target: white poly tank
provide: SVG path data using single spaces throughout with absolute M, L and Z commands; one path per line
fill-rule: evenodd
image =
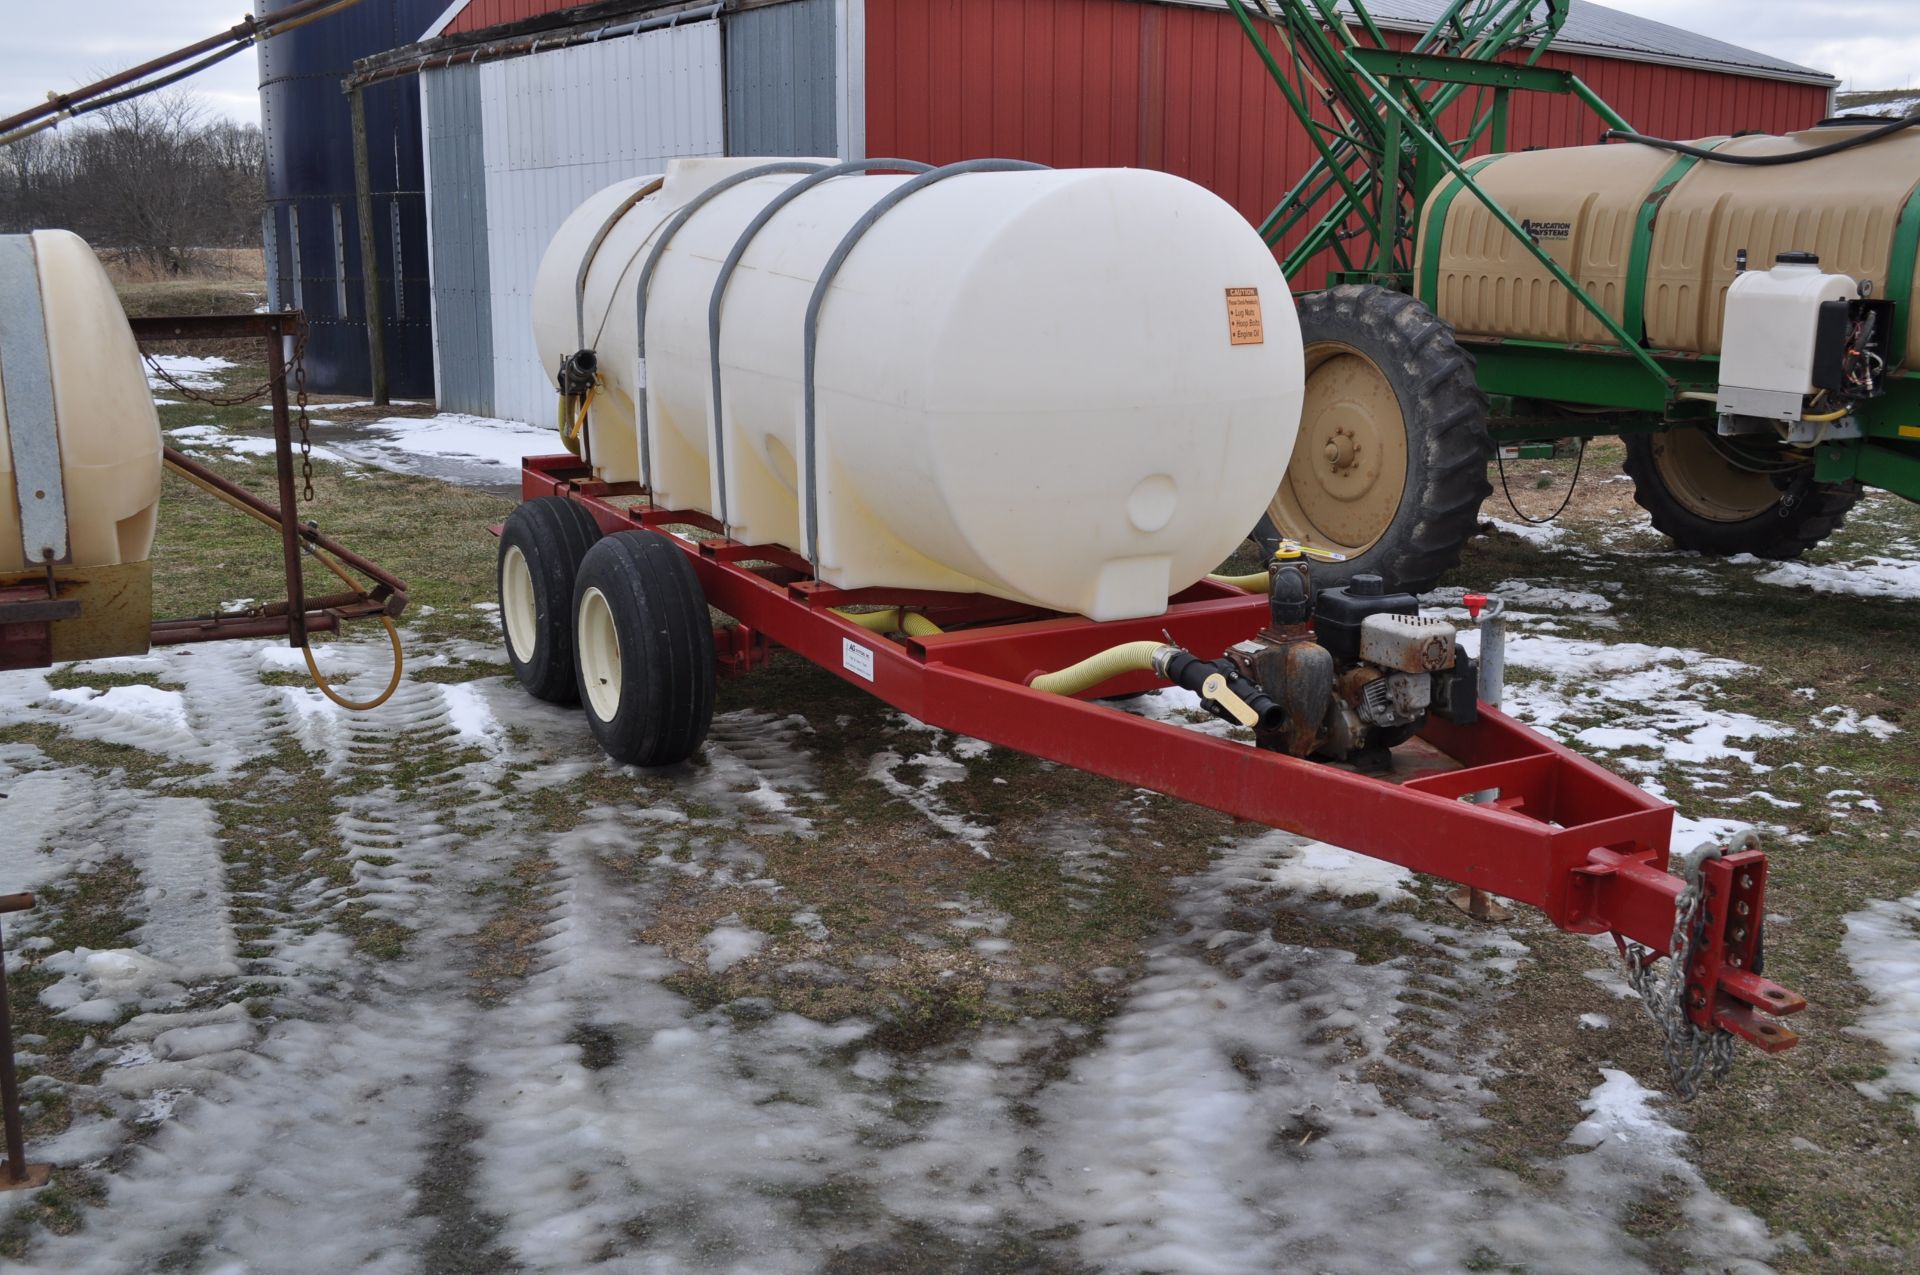
M 588 421 L 594 468 L 609 482 L 651 478 L 656 503 L 721 516 L 733 538 L 808 552 L 830 585 L 979 592 L 1102 620 L 1151 615 L 1229 555 L 1262 515 L 1291 458 L 1302 398 L 1302 353 L 1291 295 L 1270 250 L 1234 208 L 1196 184 L 1152 170 L 1080 169 L 960 174 L 913 192 L 871 225 L 828 287 L 818 319 L 816 377 L 817 539 L 808 542 L 803 379 L 804 317 L 818 277 L 851 225 L 908 177 L 844 175 L 796 196 L 753 238 L 726 288 L 719 327 L 720 411 L 716 428 L 708 315 L 718 272 L 749 222 L 799 174 L 760 176 L 717 194 L 691 215 L 662 252 L 647 295 L 645 364 L 638 359 L 636 291 L 643 264 L 669 217 L 721 178 L 773 160 L 679 160 L 665 176 L 617 184 L 584 203 L 557 234 L 541 267 L 533 305 L 538 346 L 551 375 L 577 348 L 596 350 L 601 380 Z M 635 426 L 635 396 L 644 388 L 645 444 Z
M 78 569 L 145 562 L 151 551 L 161 484 L 162 448 L 158 418 L 137 346 L 111 283 L 87 243 L 66 231 L 40 231 L 0 238 L 0 430 L 0 576 L 36 570 L 55 536 L 63 541 L 53 560 Z M 57 465 L 46 467 L 34 459 L 50 457 L 57 439 Z

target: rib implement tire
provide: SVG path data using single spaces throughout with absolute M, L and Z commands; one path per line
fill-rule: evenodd
M 669 765 L 689 759 L 704 741 L 713 718 L 717 673 L 710 615 L 695 569 L 683 553 L 658 532 L 628 531 L 603 538 L 587 555 L 577 576 L 572 612 L 578 656 L 579 695 L 592 731 L 604 751 L 616 761 L 645 766 Z
M 496 581 L 503 634 L 512 666 L 523 687 L 536 698 L 555 703 L 572 703 L 576 695 L 572 609 L 575 578 L 581 562 L 603 533 L 585 507 L 560 497 L 546 496 L 521 504 L 507 519 L 500 536 Z
M 1307 372 L 1301 427 L 1289 470 L 1252 537 L 1269 553 L 1282 538 L 1344 553 L 1348 561 L 1313 566 L 1321 586 L 1340 585 L 1359 572 L 1382 575 L 1391 589 L 1423 591 L 1458 561 L 1462 547 L 1476 530 L 1479 507 L 1491 492 L 1486 470 L 1492 451 L 1487 429 L 1488 401 L 1475 379 L 1474 358 L 1456 342 L 1452 328 L 1412 296 L 1369 285 L 1342 285 L 1300 298 L 1298 308 Z
M 1652 525 L 1681 548 L 1718 556 L 1745 553 L 1768 559 L 1792 559 L 1837 531 L 1862 492 L 1858 483 L 1813 483 L 1811 464 L 1776 473 L 1757 473 L 1732 463 L 1704 428 L 1686 427 L 1659 433 L 1627 436 L 1623 470 L 1633 479 L 1635 500 L 1649 512 Z

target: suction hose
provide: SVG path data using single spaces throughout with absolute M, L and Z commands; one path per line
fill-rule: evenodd
M 915 637 L 941 634 L 945 630 L 923 615 L 900 607 L 868 612 L 855 612 L 834 608 L 834 614 L 871 631 L 882 634 L 902 632 Z
M 1070 696 L 1082 693 L 1123 674 L 1131 672 L 1149 672 L 1161 674 L 1161 656 L 1163 652 L 1169 656 L 1182 653 L 1178 648 L 1151 641 L 1137 641 L 1116 646 L 1060 670 L 1035 677 L 1030 684 L 1034 689 L 1049 693 Z
M 1267 571 L 1242 575 L 1229 575 L 1211 574 L 1206 578 L 1211 581 L 1250 592 L 1267 592 L 1270 582 L 1270 576 Z
M 1123 674 L 1146 671 L 1200 695 L 1208 710 L 1225 719 L 1271 732 L 1285 727 L 1286 711 L 1257 685 L 1243 677 L 1228 660 L 1205 661 L 1178 647 L 1149 641 L 1121 644 L 1060 670 L 1036 676 L 1028 683 L 1033 689 L 1069 697 L 1083 693 Z

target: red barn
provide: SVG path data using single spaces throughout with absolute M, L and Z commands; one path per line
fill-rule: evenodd
M 532 354 L 526 297 L 540 252 L 562 218 L 584 197 L 616 178 L 656 170 L 674 155 L 891 155 L 939 163 L 991 154 L 1065 166 L 1150 166 L 1205 184 L 1258 222 L 1311 162 L 1313 148 L 1223 0 L 635 0 L 572 6 L 553 0 L 455 0 L 417 45 L 386 56 L 398 73 L 419 72 L 424 104 L 437 383 L 442 404 L 462 410 L 544 419 L 552 394 Z M 1576 73 L 1640 131 L 1675 137 L 1804 128 L 1829 112 L 1832 76 L 1661 23 L 1574 0 L 1566 25 L 1540 64 Z M 1602 126 L 1577 100 L 1525 92 L 1514 97 L 1510 142 L 1515 148 L 1591 143 Z M 1368 7 L 1390 41 L 1407 46 L 1446 8 L 1444 0 L 1370 0 Z

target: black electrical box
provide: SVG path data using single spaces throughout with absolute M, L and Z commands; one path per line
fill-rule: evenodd
M 1886 374 L 1893 361 L 1888 358 L 1888 345 L 1894 317 L 1894 303 L 1883 299 L 1852 299 L 1823 301 L 1817 313 L 1812 379 L 1813 386 L 1850 399 L 1874 398 L 1885 392 Z
M 1369 616 L 1379 614 L 1418 615 L 1419 601 L 1411 594 L 1385 592 L 1383 579 L 1370 573 L 1353 576 L 1348 585 L 1322 590 L 1316 597 L 1313 624 L 1319 644 L 1330 652 L 1341 665 L 1358 662 L 1361 624 Z

